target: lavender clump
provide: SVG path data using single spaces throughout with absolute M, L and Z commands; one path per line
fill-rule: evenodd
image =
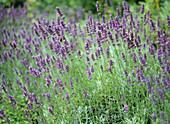
M 75 10 L 68 7 L 62 11 L 60 7 L 56 7 L 53 15 L 50 13 L 41 13 L 41 17 L 37 16 L 37 12 L 32 13 L 34 16 L 28 16 L 32 14 L 27 8 L 31 8 L 25 4 L 23 8 L 19 7 L 18 10 L 13 6 L 7 7 L 0 6 L 0 29 L 0 50 L 2 54 L 0 54 L 0 68 L 1 82 L 0 101 L 2 105 L 0 112 L 0 119 L 5 123 L 14 123 L 14 115 L 19 112 L 18 118 L 15 118 L 16 122 L 23 121 L 26 123 L 46 123 L 46 119 L 50 123 L 61 123 L 62 119 L 64 124 L 70 122 L 77 123 L 81 119 L 81 123 L 98 123 L 93 121 L 95 120 L 100 121 L 99 117 L 104 117 L 103 123 L 112 123 L 123 122 L 123 118 L 121 112 L 129 114 L 136 118 L 146 116 L 144 113 L 147 113 L 147 120 L 137 119 L 135 123 L 148 122 L 151 120 L 155 123 L 164 123 L 169 122 L 169 116 L 168 109 L 169 101 L 169 80 L 170 69 L 169 58 L 170 52 L 169 47 L 170 34 L 169 30 L 170 24 L 169 25 L 170 16 L 162 17 L 162 7 L 158 16 L 146 9 L 146 4 L 141 5 L 141 8 L 129 6 L 127 2 L 118 2 L 118 8 L 114 8 L 112 1 L 97 1 L 96 4 L 98 15 L 93 15 L 92 12 L 86 13 L 85 9 L 74 8 Z M 95 115 L 94 120 L 91 121 L 80 118 L 85 111 L 87 117 Z M 150 109 L 144 109 L 149 105 L 151 105 Z M 114 119 L 108 113 L 114 114 Z M 81 116 L 71 116 L 77 114 Z M 86 19 L 83 21 L 80 19 Z M 107 113 L 102 113 L 104 111 Z

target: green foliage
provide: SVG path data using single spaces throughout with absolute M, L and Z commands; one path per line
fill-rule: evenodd
M 2 4 L 6 7 L 8 7 L 12 5 L 14 5 L 14 7 L 23 6 L 23 5 L 26 0 L 0 0 L 0 4 Z

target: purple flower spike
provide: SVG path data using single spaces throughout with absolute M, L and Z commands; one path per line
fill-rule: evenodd
M 73 89 L 73 85 L 71 76 L 69 76 L 69 78 L 70 88 Z
M 59 15 L 62 16 L 63 16 L 63 12 L 62 14 L 61 11 L 59 7 L 56 7 L 56 9 Z
M 47 99 L 49 103 L 50 101 L 51 95 L 49 94 L 51 93 L 46 93 Z
M 123 94 L 121 94 L 121 99 L 124 105 L 124 101 Z
M 103 66 L 101 64 L 100 67 L 101 71 L 103 71 Z
M 94 54 L 91 54 L 91 58 L 94 62 L 95 61 Z
M 126 113 L 128 113 L 128 106 L 126 105 L 124 105 L 125 110 L 123 111 Z
M 66 91 L 65 96 L 66 94 L 66 98 L 68 102 L 69 105 L 70 103 L 70 99 L 68 93 Z
M 126 61 L 125 54 L 123 53 L 122 52 L 122 57 L 124 61 L 125 63 Z
M 81 56 L 81 52 L 79 48 L 77 51 L 78 56 Z
M 67 72 L 69 75 L 69 67 L 67 63 L 65 66 L 66 73 Z
M 152 116 L 152 119 L 154 123 L 156 120 L 156 116 L 154 112 L 151 116 Z
M 107 58 L 109 58 L 109 47 L 107 47 L 106 50 Z
M 67 107 L 67 113 L 69 113 L 69 109 L 67 105 L 66 109 Z
M 49 106 L 48 109 L 49 111 L 53 116 L 54 114 L 51 108 Z
M 96 2 L 97 12 L 100 12 L 100 6 L 98 1 Z
M 160 100 L 162 100 L 162 103 L 164 103 L 164 100 L 163 95 L 164 95 L 161 89 L 159 88 L 155 88 L 157 89 L 157 93 Z
M 88 98 L 88 95 L 84 89 L 83 87 L 83 93 L 86 98 Z
M 154 89 L 155 88 L 151 87 L 151 99 L 154 104 L 157 105 L 157 102 L 154 97 Z
M 128 76 L 128 74 L 125 68 L 124 72 L 126 77 Z
M 109 65 L 107 68 L 107 72 L 108 70 L 111 74 L 112 72 L 111 67 Z
M 162 112 L 160 112 L 160 115 L 162 119 L 163 124 L 165 124 L 165 122 L 164 113 Z
M 144 9 L 145 5 L 144 4 L 141 6 L 140 13 L 143 14 L 144 13 Z
M 150 83 L 148 77 L 146 77 L 146 81 L 148 90 L 148 92 L 151 92 L 151 88 Z

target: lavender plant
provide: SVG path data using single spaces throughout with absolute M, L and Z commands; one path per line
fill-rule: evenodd
M 63 14 L 61 9 L 57 6 L 55 11 L 56 15 L 51 20 L 45 15 L 41 18 L 37 18 L 35 13 L 31 19 L 26 16 L 27 11 L 24 8 L 17 12 L 12 6 L 9 11 L 1 6 L 0 10 L 1 14 L 0 23 L 1 21 L 0 44 L 0 63 L 1 84 L 0 97 L 0 122 L 13 123 L 99 123 L 169 123 L 170 109 L 169 102 L 170 98 L 169 94 L 170 82 L 169 76 L 170 72 L 170 34 L 169 30 L 170 26 L 169 15 L 167 15 L 167 21 L 161 22 L 158 18 L 156 23 L 151 17 L 151 13 L 145 9 L 145 4 L 138 8 L 136 8 L 136 12 L 132 12 L 130 7 L 126 2 L 120 3 L 117 9 L 117 16 L 108 18 L 103 15 L 100 17 L 100 6 L 98 2 L 96 4 L 98 15 L 89 15 L 85 21 L 76 22 L 73 18 L 69 18 Z M 119 15 L 121 10 L 124 16 Z

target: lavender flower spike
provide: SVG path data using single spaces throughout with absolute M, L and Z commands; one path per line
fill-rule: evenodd
M 83 93 L 86 98 L 88 98 L 88 95 L 84 89 L 83 87 Z

